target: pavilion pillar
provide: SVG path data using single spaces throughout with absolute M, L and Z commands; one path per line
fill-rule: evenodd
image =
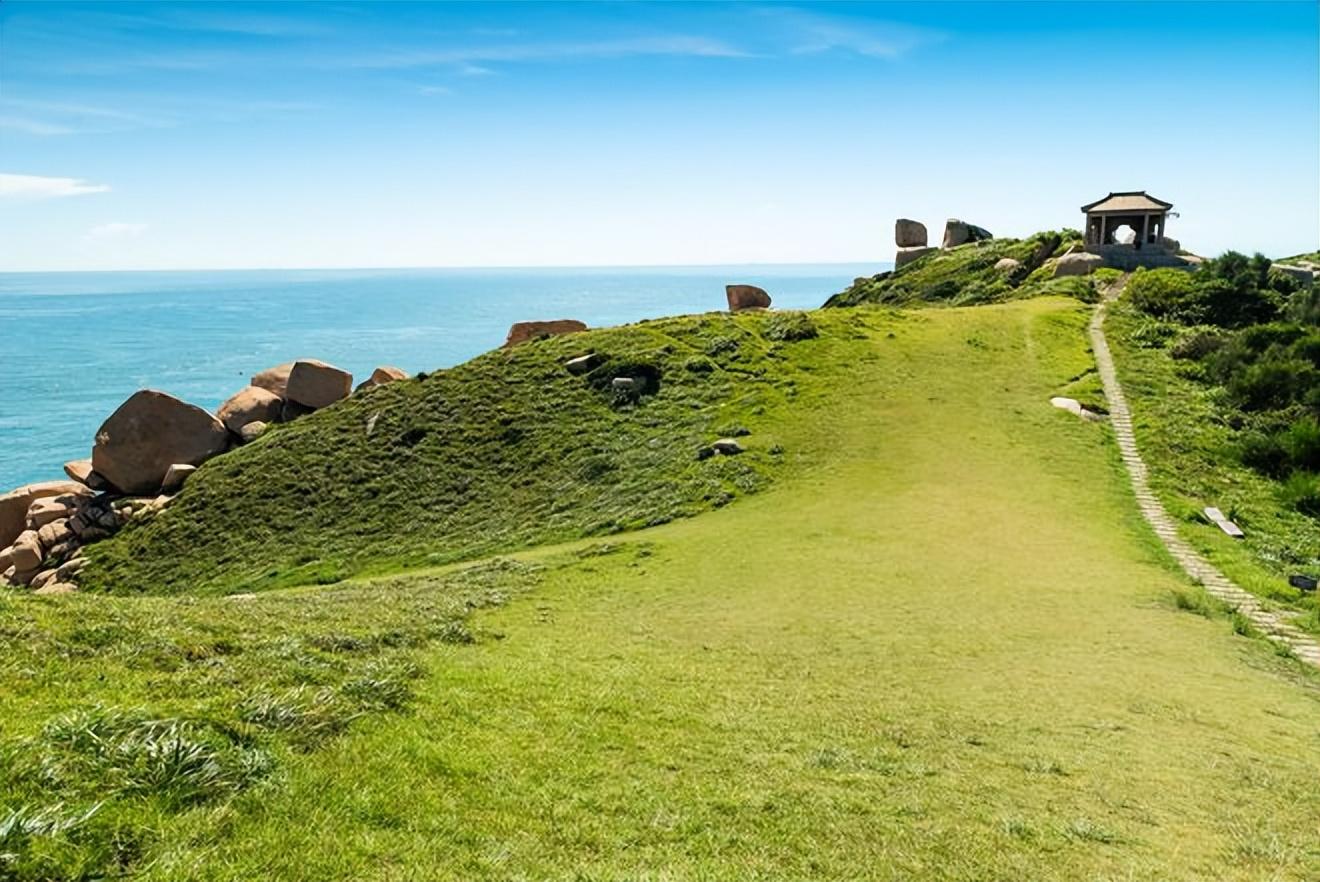
M 1141 237 L 1138 243 L 1138 248 L 1144 247 L 1149 241 L 1149 230 L 1150 214 L 1145 214 L 1143 218 Z
M 1099 238 L 1097 244 L 1102 245 L 1106 244 L 1107 240 L 1106 234 L 1107 216 L 1101 215 L 1099 219 Z

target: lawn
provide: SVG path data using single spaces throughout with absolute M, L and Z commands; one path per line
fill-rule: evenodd
M 148 879 L 672 879 L 1313 879 L 1320 875 L 1320 680 L 1260 641 L 1241 637 L 1176 573 L 1137 513 L 1106 428 L 1049 407 L 1050 395 L 1091 383 L 1084 331 L 1089 309 L 1073 300 L 1045 299 L 969 309 L 827 311 L 820 339 L 796 343 L 800 402 L 749 406 L 747 441 L 783 451 L 750 461 L 762 479 L 753 492 L 649 529 L 526 550 L 506 559 L 320 587 L 268 590 L 252 598 L 83 596 L 49 601 L 9 598 L 0 609 L 0 674 L 17 687 L 0 695 L 7 806 L 51 811 L 49 829 L 0 840 L 19 879 L 75 875 L 117 865 Z M 210 778 L 161 764 L 144 721 L 177 720 L 215 758 Z

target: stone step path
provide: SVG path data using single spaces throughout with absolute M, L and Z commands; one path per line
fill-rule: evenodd
M 1112 356 L 1102 329 L 1110 295 L 1096 310 L 1089 325 L 1089 334 L 1098 370 L 1109 405 L 1111 424 L 1142 515 L 1188 576 L 1205 587 L 1207 592 L 1244 616 L 1269 639 L 1288 647 L 1297 658 L 1320 668 L 1320 642 L 1287 621 L 1286 616 L 1265 608 L 1257 597 L 1242 589 L 1221 573 L 1179 536 L 1176 525 L 1150 488 L 1147 468 L 1137 448 L 1130 411 L 1117 376 Z

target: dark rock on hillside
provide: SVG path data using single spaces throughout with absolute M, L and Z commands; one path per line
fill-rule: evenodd
M 986 229 L 951 217 L 946 223 L 942 247 L 948 249 L 967 243 L 992 239 L 993 235 Z
M 518 322 L 512 325 L 508 333 L 504 346 L 509 347 L 529 341 L 578 332 L 587 330 L 587 326 L 582 321 L 562 319 L 560 320 Z
M 604 356 L 597 353 L 591 353 L 583 356 L 576 357 L 565 362 L 565 367 L 571 375 L 579 375 L 587 373 L 593 370 L 604 362 Z
M 154 494 L 172 463 L 199 464 L 226 449 L 229 441 L 228 432 L 220 421 L 202 409 L 156 390 L 141 390 L 124 402 L 98 430 L 92 456 L 93 468 L 116 488 L 130 495 Z
M 286 390 L 287 400 L 315 409 L 322 408 L 348 397 L 352 390 L 352 374 L 315 358 L 296 361 L 289 374 Z
M 743 284 L 726 285 L 726 295 L 729 311 L 734 312 L 751 309 L 768 309 L 771 305 L 771 298 L 765 290 L 755 286 Z
M 928 242 L 928 231 L 924 224 L 914 220 L 903 218 L 898 218 L 895 225 L 895 242 L 898 247 L 902 248 L 926 246 Z

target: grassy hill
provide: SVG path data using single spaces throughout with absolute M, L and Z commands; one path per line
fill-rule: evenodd
M 103 545 L 98 579 L 137 574 L 118 594 L 0 600 L 0 854 L 0 878 L 377 879 L 1315 879 L 1320 873 L 1316 676 L 1243 636 L 1173 569 L 1137 513 L 1106 428 L 1048 407 L 1049 396 L 1090 383 L 1082 303 L 1047 297 L 974 309 L 817 311 L 815 339 L 775 342 L 768 316 L 690 318 L 530 345 L 323 412 L 202 469 L 165 517 Z M 661 370 L 661 390 L 638 404 L 611 401 L 597 381 L 566 376 L 559 363 L 585 346 Z M 354 533 L 342 509 L 383 468 L 413 491 L 471 476 L 462 504 L 437 491 L 416 505 L 399 495 L 369 512 L 381 535 Z M 214 495 L 250 470 L 318 452 L 330 478 L 279 476 L 231 511 Z M 343 573 L 479 555 L 495 546 L 518 552 L 498 558 L 299 589 L 276 583 Z M 741 458 L 697 460 L 696 451 L 728 422 L 750 429 Z M 580 461 L 607 449 L 617 459 L 612 482 L 589 481 Z M 699 512 L 640 532 L 543 544 Z M 334 458 L 330 443 L 377 458 L 361 470 Z M 179 565 L 131 559 L 180 541 Z M 436 506 L 441 514 L 404 538 L 386 534 Z M 363 422 L 388 400 L 371 436 L 386 452 L 367 454 Z M 499 470 L 482 484 L 478 465 L 439 451 L 468 452 Z M 238 526 L 232 562 L 210 533 Z M 544 521 L 499 500 L 510 486 Z M 215 596 L 239 586 L 272 588 L 246 600 Z M 279 519 L 271 537 L 243 519 Z M 711 359 L 716 369 L 687 370 L 689 359 Z

